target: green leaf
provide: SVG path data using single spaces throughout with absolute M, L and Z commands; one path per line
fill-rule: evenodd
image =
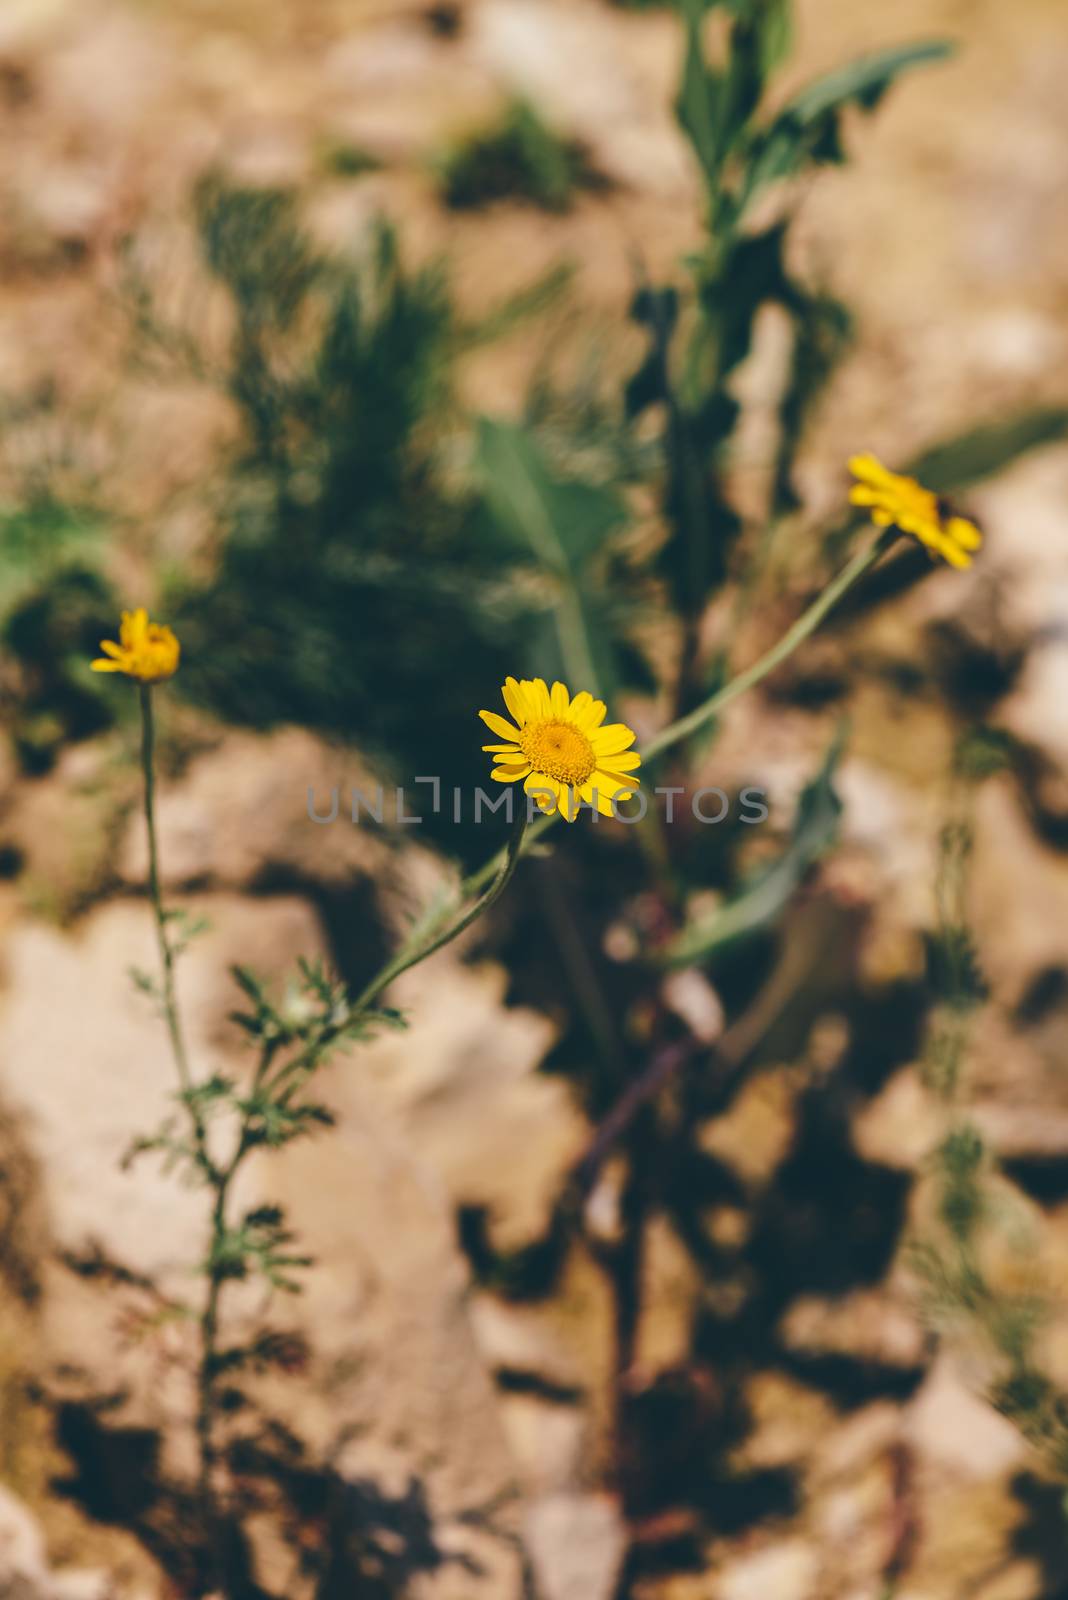
M 945 40 L 931 40 L 892 47 L 861 58 L 814 81 L 792 98 L 781 113 L 803 128 L 810 127 L 832 111 L 837 111 L 854 102 L 866 110 L 873 110 L 896 77 L 915 66 L 947 59 L 954 51 L 953 43 Z
M 230 970 L 234 980 L 257 1006 L 263 1005 L 267 1003 L 263 985 L 252 970 L 239 964 L 233 964 Z
M 682 77 L 675 108 L 678 121 L 689 139 L 710 185 L 717 182 L 723 155 L 721 126 L 723 110 L 724 83 L 721 75 L 705 63 L 702 44 L 701 27 L 704 8 L 700 3 L 687 3 L 685 9 L 686 45 Z
M 223 1074 L 217 1073 L 205 1080 L 179 1092 L 178 1097 L 186 1105 L 206 1107 L 216 1102 L 229 1099 L 235 1087 L 234 1081 Z
M 758 19 L 762 65 L 765 78 L 769 77 L 780 64 L 789 56 L 793 43 L 794 33 L 792 0 L 766 0 L 759 10 Z
M 908 464 L 905 471 L 939 494 L 951 493 L 998 473 L 1030 450 L 1068 439 L 1068 407 L 1041 407 L 1021 412 L 1005 421 L 973 428 L 925 451 Z
M 788 306 L 794 325 L 794 342 L 788 378 L 779 406 L 780 433 L 772 487 L 770 514 L 772 518 L 799 508 L 802 502 L 794 486 L 794 463 L 808 418 L 847 349 L 853 333 L 853 322 L 848 307 L 831 295 L 808 292 L 795 284 Z
M 801 793 L 789 845 L 777 861 L 765 869 L 734 899 L 682 931 L 662 952 L 663 963 L 671 967 L 687 966 L 704 959 L 721 948 L 767 928 L 775 922 L 814 863 L 829 850 L 837 838 L 842 806 L 833 782 L 844 744 L 847 729 L 844 723 L 839 726 L 820 771 Z
M 946 59 L 954 49 L 949 42 L 936 40 L 895 47 L 869 55 L 814 81 L 794 96 L 771 122 L 753 138 L 749 149 L 746 174 L 738 207 L 739 215 L 764 186 L 797 173 L 809 162 L 840 162 L 843 158 L 839 115 L 852 103 L 867 111 L 873 110 L 896 78 L 911 67 Z
M 157 979 L 146 970 L 137 966 L 132 965 L 127 968 L 127 975 L 136 988 L 154 1000 L 161 1000 L 160 986 Z
M 613 490 L 556 476 L 532 437 L 520 427 L 480 417 L 477 427 L 475 464 L 482 482 L 486 505 L 501 533 L 518 549 L 532 555 L 543 568 L 561 576 L 574 573 L 626 519 L 625 503 Z

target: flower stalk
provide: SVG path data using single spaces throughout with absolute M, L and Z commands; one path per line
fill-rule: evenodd
M 448 909 L 428 926 L 419 928 L 394 959 L 375 976 L 356 1000 L 354 1009 L 358 1012 L 371 1005 L 387 986 L 405 971 L 424 960 L 455 939 L 488 910 L 508 886 L 522 855 L 524 839 L 528 831 L 528 815 L 525 803 L 519 806 L 508 843 L 498 860 L 497 871 L 489 888 L 470 908 L 441 931 L 441 921 L 455 911 L 454 907 Z
M 227 1193 L 237 1161 L 221 1173 L 209 1155 L 204 1119 L 195 1094 L 176 996 L 175 956 L 162 894 L 155 806 L 155 727 L 152 683 L 142 678 L 138 685 L 142 727 L 141 760 L 143 779 L 143 807 L 148 847 L 148 886 L 156 932 L 160 966 L 160 999 L 180 1088 L 180 1098 L 188 1116 L 198 1166 L 215 1191 L 212 1213 L 210 1263 L 216 1262 L 219 1242 L 225 1231 Z M 196 1430 L 198 1449 L 198 1497 L 210 1552 L 216 1543 L 217 1524 L 213 1479 L 214 1461 L 214 1374 L 217 1363 L 218 1318 L 221 1277 L 209 1264 L 209 1286 L 198 1324 L 199 1346 L 196 1380 L 197 1397 Z
M 828 615 L 896 542 L 899 535 L 898 529 L 888 529 L 851 559 L 776 644 L 687 715 L 677 719 L 643 746 L 644 759 L 649 762 L 697 732 L 739 696 L 765 679 L 817 630 Z M 477 892 L 499 869 L 503 852 L 499 852 L 465 880 L 462 889 L 464 897 Z M 527 830 L 523 843 L 524 851 L 530 848 L 556 820 L 557 812 L 542 814 Z
M 183 1094 L 188 1095 L 192 1082 L 176 999 L 174 970 L 175 957 L 169 934 L 167 914 L 162 899 L 155 808 L 155 727 L 151 685 L 143 680 L 139 685 L 142 730 L 141 761 L 143 780 L 143 806 L 148 846 L 148 886 L 156 930 L 161 972 L 162 1004 L 174 1060 Z

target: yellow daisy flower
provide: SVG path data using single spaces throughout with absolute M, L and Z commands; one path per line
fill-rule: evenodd
M 145 608 L 139 608 L 135 611 L 122 613 L 119 643 L 109 640 L 101 640 L 101 649 L 106 655 L 91 662 L 92 669 L 101 672 L 121 672 L 144 683 L 152 683 L 172 677 L 178 667 L 180 655 L 179 640 L 168 626 L 150 622 Z
M 601 814 L 612 815 L 612 799 L 627 799 L 640 780 L 628 776 L 640 765 L 640 756 L 630 749 L 636 734 L 622 723 L 603 725 L 606 705 L 584 690 L 572 697 L 564 684 L 555 681 L 551 690 L 542 678 L 518 681 L 510 676 L 502 687 L 502 696 L 515 725 L 493 711 L 482 710 L 478 713 L 491 731 L 507 742 L 482 746 L 497 758 L 490 776 L 503 783 L 524 780 L 524 787 L 544 812 L 558 809 L 569 823 L 578 815 L 581 802 L 594 805 Z
M 880 527 L 894 527 L 917 538 L 931 551 L 959 569 L 971 566 L 972 553 L 982 545 L 982 534 L 974 522 L 950 512 L 934 493 L 909 477 L 892 473 L 871 454 L 861 454 L 850 458 L 849 467 L 858 481 L 851 490 L 850 499 L 853 504 L 870 508 L 871 520 Z

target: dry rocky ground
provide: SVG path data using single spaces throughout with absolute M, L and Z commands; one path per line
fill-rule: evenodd
M 56 376 L 63 404 L 107 419 L 90 441 L 105 472 L 120 464 L 131 524 L 193 479 L 219 419 L 139 388 L 120 363 L 110 306 L 116 241 L 134 225 L 167 234 L 197 175 L 215 159 L 251 178 L 307 184 L 316 227 L 337 241 L 385 205 L 415 251 L 450 250 L 464 301 L 476 307 L 568 255 L 593 327 L 618 320 L 630 288 L 630 251 L 666 271 L 692 237 L 695 183 L 668 109 L 678 41 L 668 17 L 587 0 L 469 0 L 455 7 L 382 0 L 4 0 L 0 14 L 0 376 L 10 392 Z M 336 1130 L 251 1172 L 249 1191 L 282 1195 L 317 1264 L 288 1318 L 309 1345 L 302 1371 L 263 1383 L 261 1411 L 350 1496 L 340 1513 L 357 1517 L 370 1485 L 417 1522 L 424 1495 L 445 1561 L 418 1574 L 404 1592 L 449 1600 L 509 1600 L 521 1592 L 520 1536 L 545 1600 L 611 1600 L 626 1536 L 603 1469 L 609 1309 L 601 1275 L 577 1252 L 552 1300 L 530 1307 L 472 1287 L 453 1226 L 457 1207 L 487 1207 L 499 1245 L 536 1241 L 587 1131 L 561 1080 L 537 1073 L 554 1036 L 551 1018 L 504 1003 L 504 969 L 446 951 L 396 987 L 413 1028 L 375 1043 L 330 1079 Z M 0 1005 L 0 1478 L 0 1594 L 30 1600 L 144 1600 L 173 1592 L 145 1549 L 116 1527 L 126 1478 L 150 1470 L 181 1482 L 190 1464 L 188 1353 L 181 1330 L 140 1341 L 129 1333 L 166 1293 L 183 1293 L 200 1240 L 201 1202 L 145 1163 L 123 1174 L 116 1164 L 131 1135 L 159 1120 L 170 1081 L 157 1022 L 125 976 L 148 952 L 143 846 L 116 740 L 71 749 L 47 779 L 5 772 L 1 832 L 25 865 L 0 894 L 4 940 Z M 856 136 L 856 165 L 819 178 L 804 202 L 804 247 L 859 312 L 861 340 L 823 412 L 805 460 L 805 486 L 817 511 L 837 503 L 841 458 L 858 443 L 899 458 L 964 424 L 1063 395 L 1068 329 L 1068 19 L 1061 0 L 902 0 L 888 8 L 805 0 L 798 75 L 896 38 L 946 31 L 966 42 L 958 63 L 904 85 Z M 1012 1426 L 978 1398 L 979 1358 L 937 1338 L 918 1315 L 915 1287 L 896 1256 L 880 1282 L 842 1295 L 796 1295 L 778 1330 L 797 1367 L 754 1372 L 737 1470 L 787 1474 L 794 1504 L 705 1548 L 700 1571 L 647 1582 L 647 1600 L 875 1600 L 903 1518 L 910 1535 L 895 1600 L 1051 1600 L 1068 1592 L 1068 1540 L 1051 1485 Z M 993 995 L 969 1063 L 978 1120 L 1021 1182 L 1011 1195 L 1036 1278 L 1056 1292 L 1068 1268 L 1068 860 L 1060 848 L 1068 809 L 1068 451 L 1032 456 L 975 495 L 989 547 L 973 576 L 943 575 L 817 650 L 893 667 L 946 636 L 1023 662 L 995 717 L 1034 752 L 1032 787 L 999 777 L 981 790 L 976 825 L 973 922 Z M 328 943 L 323 907 L 343 892 L 395 930 L 445 871 L 428 852 L 339 826 L 325 839 L 305 820 L 305 786 L 347 779 L 354 762 L 293 729 L 264 738 L 214 732 L 161 799 L 168 888 L 209 917 L 213 931 L 188 954 L 181 979 L 196 1058 L 237 1068 L 225 966 L 236 958 L 275 975 Z M 907 701 L 886 670 L 857 693 L 842 850 L 822 869 L 816 896 L 858 917 L 857 981 L 875 988 L 921 971 L 951 729 L 939 703 Z M 436 141 L 484 115 L 517 88 L 584 144 L 615 186 L 554 220 L 514 205 L 458 220 L 437 207 L 425 162 Z M 837 1019 L 822 1017 L 801 1061 L 771 1062 L 706 1134 L 757 1210 L 793 1148 L 805 1078 L 835 1056 Z M 913 1061 L 847 1108 L 856 1156 L 898 1184 L 906 1220 L 923 1220 L 939 1120 Z M 709 782 L 759 778 L 783 815 L 827 736 L 820 719 L 763 700 L 739 706 L 717 746 Z M 654 1235 L 640 1360 L 653 1373 L 683 1360 L 692 1311 L 707 1291 L 666 1231 Z M 482 405 L 512 407 L 533 355 L 523 336 L 473 363 L 466 380 Z M 804 1377 L 805 1359 L 845 1358 L 886 1379 L 846 1405 Z M 268 1506 L 252 1532 L 267 1586 L 292 1594 L 291 1553 Z M 329 141 L 363 146 L 385 165 L 357 182 L 322 175 L 318 154 Z M 152 531 L 156 557 L 182 553 L 189 530 L 175 514 Z M 1056 1314 L 1047 1339 L 1050 1368 L 1068 1382 L 1068 1335 Z M 708 1005 L 700 985 L 677 992 L 679 1006 Z M 148 535 L 137 533 L 124 556 L 136 572 Z M 721 1219 L 725 1235 L 750 1225 L 742 1209 Z

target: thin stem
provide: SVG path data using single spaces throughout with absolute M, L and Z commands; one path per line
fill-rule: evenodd
M 761 681 L 780 665 L 808 638 L 815 632 L 825 618 L 844 596 L 876 563 L 898 537 L 897 529 L 890 529 L 869 546 L 857 553 L 773 647 L 694 710 L 671 724 L 645 746 L 643 756 L 646 761 L 652 760 L 674 745 L 688 738 L 715 717 L 728 704 Z
M 211 1223 L 211 1241 L 208 1291 L 199 1322 L 201 1351 L 197 1383 L 198 1400 L 196 1426 L 199 1451 L 199 1496 L 209 1533 L 209 1547 L 216 1543 L 214 1483 L 213 1477 L 216 1454 L 214 1434 L 215 1390 L 220 1303 L 225 1280 L 221 1247 L 228 1230 L 226 1210 L 230 1187 L 241 1164 L 252 1145 L 250 1134 L 251 1111 L 245 1111 L 230 1161 L 217 1173 Z M 276 1041 L 269 1041 L 264 1045 L 257 1067 L 253 1087 L 253 1096 L 263 1085 L 277 1050 Z
M 380 993 L 402 973 L 431 955 L 457 937 L 492 905 L 503 892 L 515 871 L 522 853 L 524 836 L 528 833 L 525 795 L 521 802 L 510 839 L 503 852 L 494 857 L 492 864 L 497 867 L 496 876 L 485 894 L 465 913 L 443 931 L 435 933 L 433 928 L 420 930 L 421 937 L 403 947 L 395 959 L 383 968 L 356 999 L 353 1009 L 358 1012 L 371 1005 Z M 529 832 L 533 833 L 538 828 L 535 823 Z M 442 916 L 452 915 L 450 910 Z
M 161 889 L 155 811 L 155 731 L 151 685 L 142 682 L 139 686 L 142 721 L 141 759 L 144 783 L 143 800 L 148 842 L 149 864 L 148 869 L 149 891 L 153 909 L 161 968 L 163 1006 L 174 1060 L 183 1094 L 188 1096 L 192 1083 L 176 1001 L 174 970 L 175 956 L 170 941 Z
M 557 631 L 566 669 L 573 681 L 581 682 L 593 687 L 598 679 L 580 596 L 569 578 L 564 580 L 557 606 Z
M 642 755 L 647 763 L 696 732 L 742 693 L 759 683 L 787 659 L 817 628 L 844 596 L 877 562 L 898 538 L 897 529 L 888 529 L 872 544 L 854 556 L 772 648 L 688 715 L 675 720 L 646 746 Z M 401 951 L 368 985 L 355 1004 L 358 1010 L 366 1006 L 402 972 L 420 962 L 465 929 L 505 888 L 520 858 L 558 819 L 559 810 L 545 813 L 524 828 L 525 815 L 508 844 L 462 882 L 458 905 L 490 884 L 489 892 L 445 932 L 438 931 L 456 913 L 456 904 L 445 908 L 417 931 Z
M 201 1350 L 197 1381 L 198 1404 L 196 1425 L 199 1453 L 199 1499 L 207 1527 L 209 1548 L 214 1547 L 216 1536 L 213 1474 L 216 1457 L 214 1427 L 219 1310 L 223 1279 L 221 1271 L 220 1247 L 226 1232 L 226 1203 L 230 1181 L 236 1168 L 236 1158 L 228 1172 L 221 1176 L 216 1190 L 211 1223 L 211 1253 L 208 1290 L 199 1324 Z
M 212 1244 L 209 1289 L 199 1323 L 200 1349 L 197 1377 L 198 1490 L 206 1537 L 206 1585 L 213 1588 L 211 1566 L 216 1560 L 215 1550 L 217 1531 L 212 1475 L 215 1457 L 213 1431 L 214 1411 L 214 1384 L 219 1303 L 222 1281 L 217 1269 L 219 1242 L 225 1231 L 225 1211 L 227 1192 L 237 1160 L 223 1173 L 209 1156 L 204 1118 L 192 1094 L 193 1084 L 176 1000 L 175 975 L 175 952 L 171 943 L 161 887 L 155 809 L 155 729 L 151 685 L 139 684 L 142 725 L 141 751 L 144 812 L 148 843 L 148 885 L 156 929 L 161 971 L 163 1008 L 184 1106 L 192 1126 L 198 1164 L 215 1193 L 212 1217 Z

